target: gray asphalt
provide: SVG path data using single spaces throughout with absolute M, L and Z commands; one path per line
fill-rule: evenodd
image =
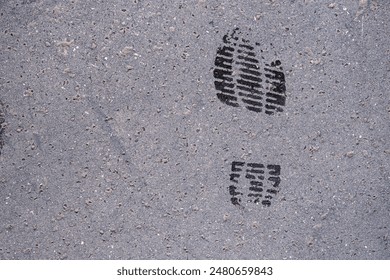
M 0 124 L 0 259 L 389 259 L 390 193 L 390 98 L 390 2 L 386 0 L 364 0 L 164 1 L 82 1 L 4 0 L 0 2 Z M 241 32 L 237 42 L 249 42 L 264 72 L 265 64 L 280 60 L 285 82 L 285 105 L 274 115 L 249 110 L 241 103 L 236 107 L 219 101 L 215 75 L 217 50 L 234 43 L 223 41 L 237 28 Z M 264 187 L 276 176 L 281 180 L 268 205 L 249 196 L 250 174 L 246 169 L 252 163 L 264 165 Z M 231 175 L 233 162 L 242 163 L 235 183 Z M 280 174 L 272 175 L 268 168 L 280 165 Z M 235 89 L 239 84 L 235 72 L 231 75 Z M 232 184 L 240 195 L 233 194 Z

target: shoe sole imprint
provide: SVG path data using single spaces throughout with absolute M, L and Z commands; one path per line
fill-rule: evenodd
M 269 115 L 273 115 L 277 112 L 282 112 L 286 102 L 286 95 L 285 76 L 281 65 L 281 61 L 277 60 L 270 63 L 265 63 L 263 57 L 259 58 L 256 52 L 260 43 L 251 44 L 249 40 L 242 38 L 241 33 L 237 27 L 230 34 L 226 34 L 223 38 L 223 45 L 218 48 L 215 60 L 215 66 L 213 74 L 215 79 L 214 83 L 217 91 L 217 96 L 220 101 L 227 105 L 234 107 L 244 106 L 249 110 L 255 112 L 264 112 Z
M 280 165 L 271 164 L 267 165 L 256 163 L 247 163 L 240 161 L 233 161 L 231 167 L 229 193 L 231 196 L 231 202 L 235 205 L 243 205 L 252 203 L 256 204 L 260 204 L 267 206 L 271 206 L 271 201 L 279 191 L 281 182 L 280 175 L 281 169 Z

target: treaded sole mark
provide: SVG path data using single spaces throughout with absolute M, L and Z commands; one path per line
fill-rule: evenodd
M 258 112 L 264 112 L 269 115 L 273 115 L 277 112 L 283 112 L 283 108 L 286 104 L 286 94 L 285 77 L 280 59 L 269 63 L 264 62 L 264 58 L 257 55 L 263 51 L 258 51 L 260 43 L 251 44 L 250 40 L 244 38 L 238 28 L 233 29 L 235 30 L 223 36 L 223 45 L 217 49 L 215 61 L 214 76 L 214 84 L 217 91 L 217 96 L 220 101 L 227 105 L 234 107 L 244 107 L 251 111 Z
M 231 204 L 244 206 L 252 203 L 257 204 L 261 204 L 265 206 L 270 206 L 272 200 L 279 191 L 281 179 L 280 178 L 281 169 L 280 165 L 270 164 L 267 165 L 258 163 L 248 163 L 241 161 L 233 161 L 231 165 L 230 182 L 228 189 L 231 196 Z

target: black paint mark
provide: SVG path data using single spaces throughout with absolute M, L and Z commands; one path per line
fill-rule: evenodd
M 270 63 L 263 62 L 263 58 L 258 57 L 254 47 L 249 40 L 241 37 L 241 33 L 237 27 L 230 34 L 226 34 L 223 38 L 224 44 L 218 48 L 215 60 L 215 66 L 213 74 L 215 79 L 214 84 L 217 91 L 217 96 L 219 100 L 227 105 L 234 107 L 238 107 L 245 106 L 249 111 L 260 112 L 264 112 L 269 115 L 273 115 L 276 112 L 282 112 L 286 102 L 286 95 L 285 76 L 281 65 L 281 61 L 277 60 Z M 256 47 L 261 44 L 255 43 Z
M 258 163 L 247 163 L 239 161 L 233 161 L 231 167 L 229 193 L 231 196 L 231 202 L 235 205 L 244 205 L 249 203 L 260 204 L 267 206 L 271 206 L 271 201 L 279 191 L 281 181 L 280 176 L 281 169 L 280 165 L 266 165 Z

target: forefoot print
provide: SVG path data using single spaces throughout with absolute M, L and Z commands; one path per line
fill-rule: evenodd
M 215 60 L 214 77 L 214 82 L 218 99 L 225 104 L 234 107 L 244 107 L 253 112 L 264 112 L 269 115 L 273 115 L 277 112 L 282 112 L 286 102 L 286 92 L 285 77 L 280 59 L 267 63 L 262 55 L 263 51 L 259 43 L 253 43 L 249 40 L 237 28 L 223 37 L 223 44 L 218 48 Z

